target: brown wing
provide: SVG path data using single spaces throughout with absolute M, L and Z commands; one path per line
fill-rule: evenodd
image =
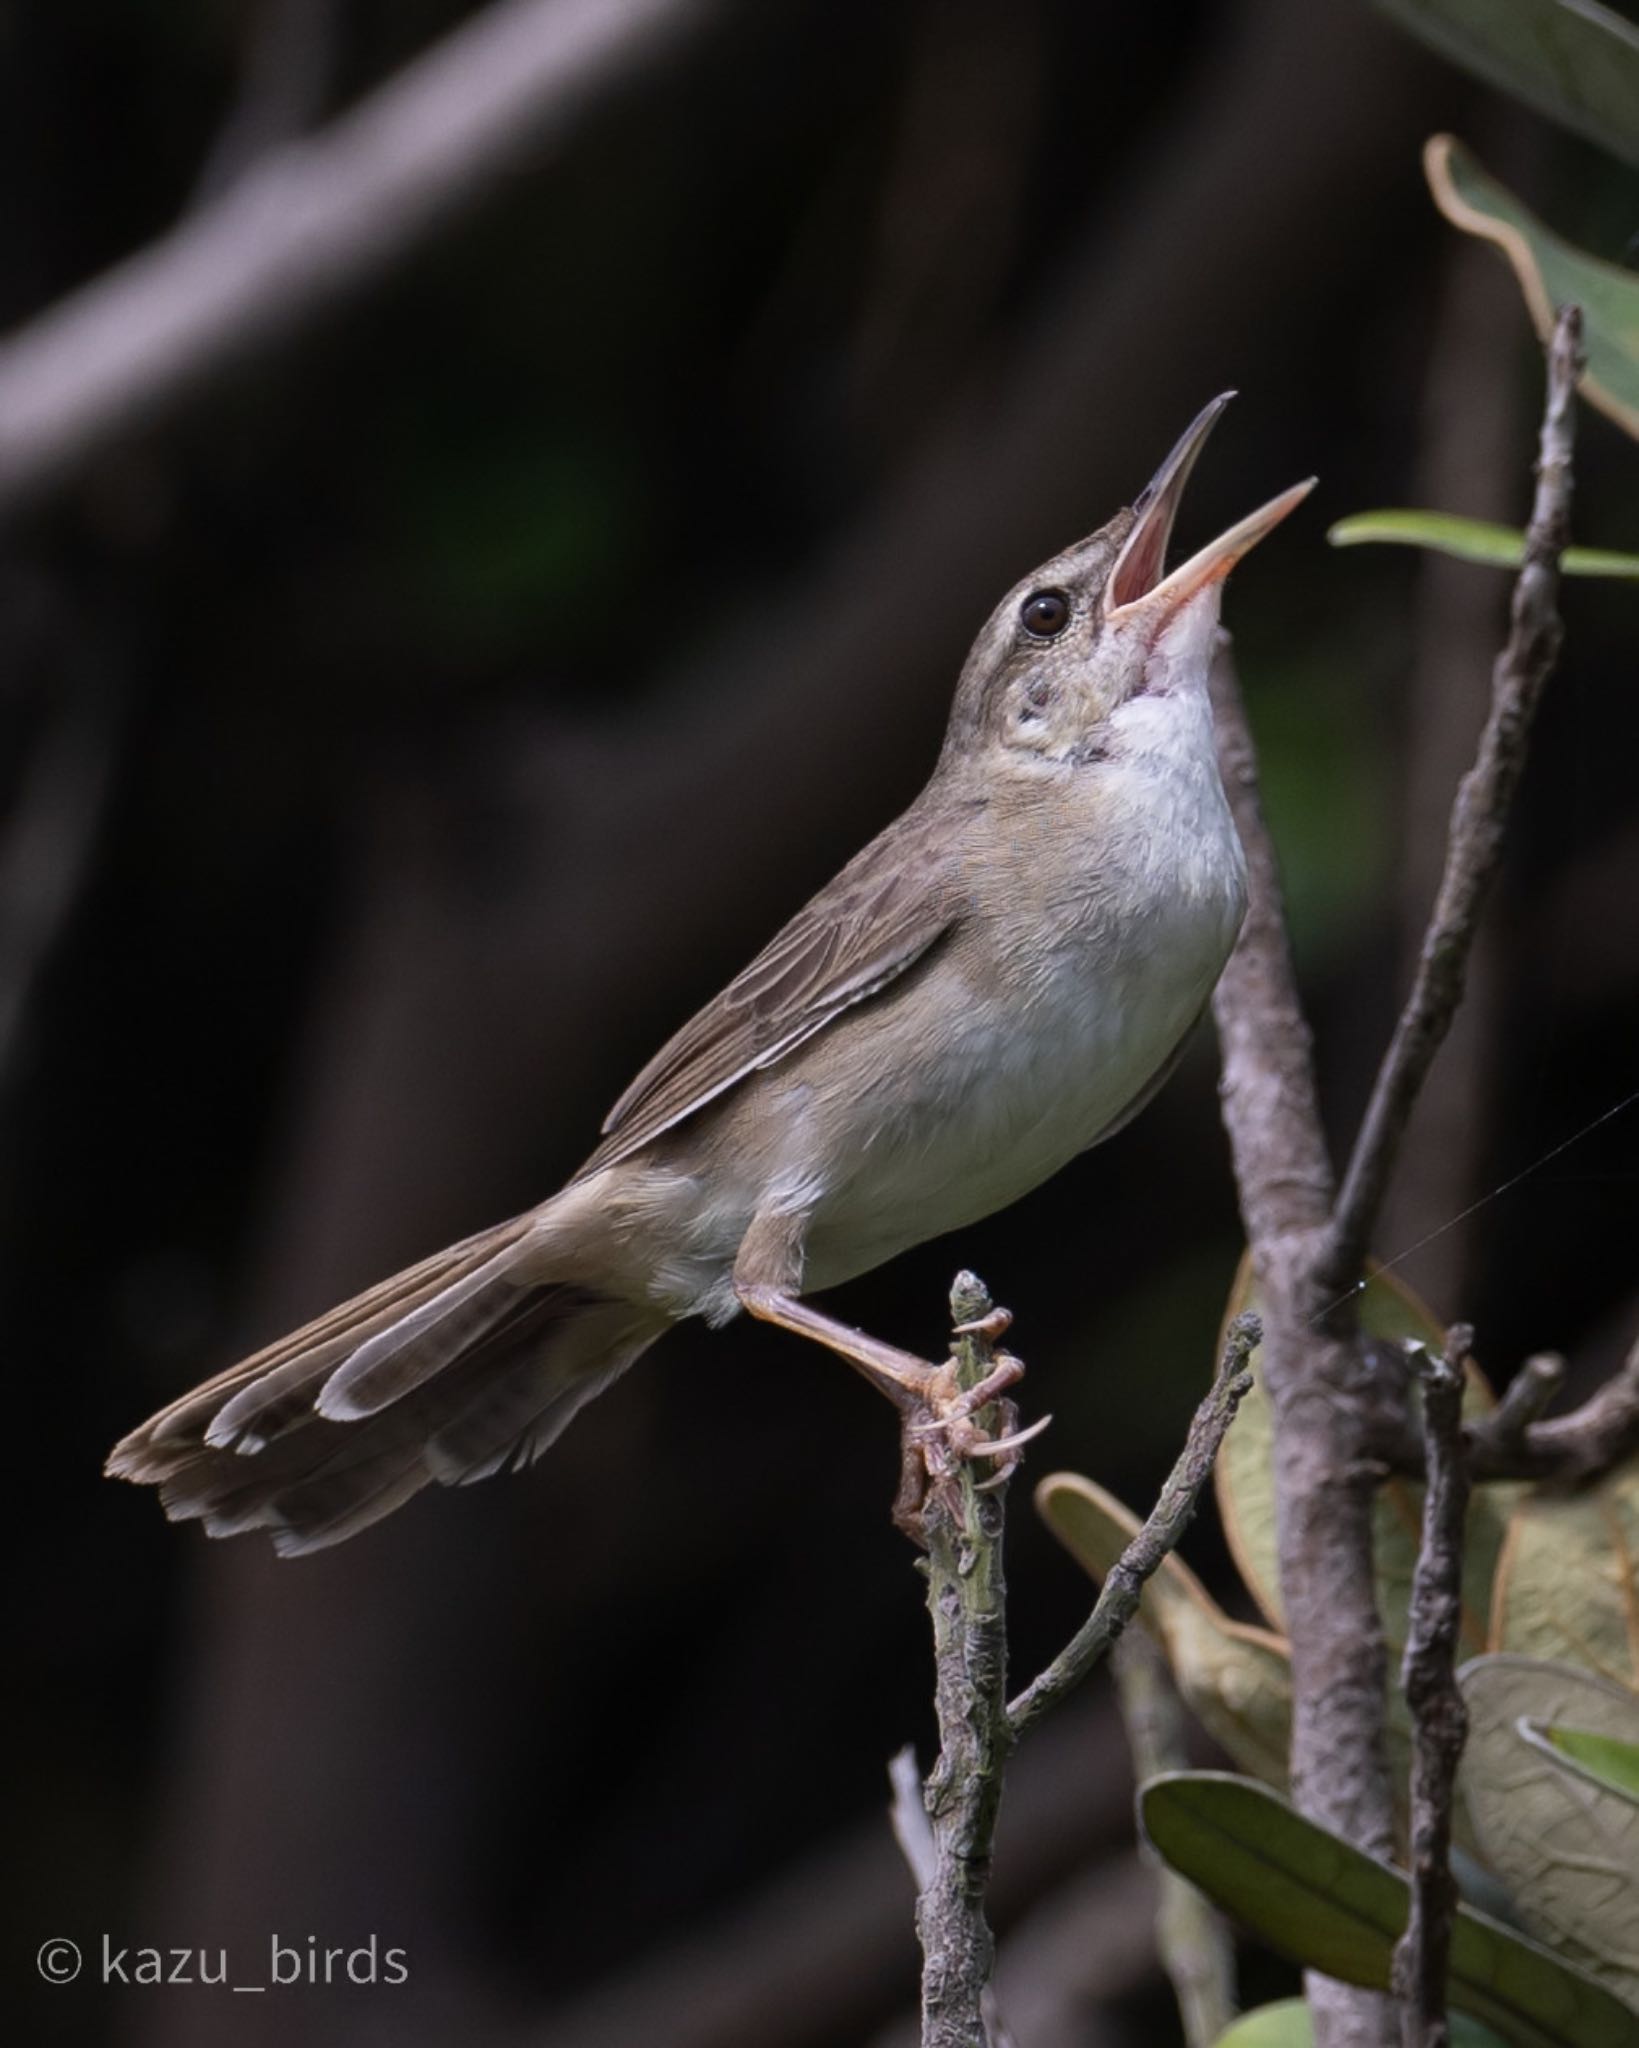
M 750 965 L 661 1049 L 615 1104 L 602 1126 L 605 1140 L 581 1170 L 582 1176 L 628 1156 L 756 1071 L 773 1066 L 849 1008 L 884 989 L 946 936 L 961 916 L 965 898 L 943 840 L 912 813 L 869 845 L 776 936 Z

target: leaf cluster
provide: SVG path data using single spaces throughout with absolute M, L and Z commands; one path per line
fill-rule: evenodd
M 1463 1689 L 1472 1722 L 1456 1814 L 1466 1884 L 1507 1918 L 1464 1907 L 1452 1961 L 1451 2004 L 1491 2032 L 1453 2036 L 1537 2048 L 1587 2048 L 1639 2041 L 1639 1461 L 1576 1493 L 1507 1481 L 1476 1489 L 1463 1558 Z M 1160 1854 L 1235 1916 L 1293 1959 L 1358 1984 L 1388 1988 L 1391 1953 L 1408 1914 L 1406 1878 L 1300 1817 L 1284 1800 L 1292 1710 L 1291 1658 L 1277 1580 L 1274 1417 L 1259 1373 L 1220 1454 L 1214 1478 L 1224 1529 L 1259 1622 L 1234 1620 L 1175 1554 L 1145 1587 L 1139 1620 L 1163 1651 L 1182 1698 L 1246 1776 L 1177 1772 L 1152 1780 L 1141 1792 L 1143 1826 Z M 1404 1653 L 1422 1510 L 1422 1485 L 1391 1475 L 1378 1488 L 1374 1516 L 1375 1592 L 1392 1658 Z M 1079 1475 L 1057 1474 L 1041 1483 L 1036 1502 L 1057 1537 L 1095 1577 L 1103 1577 L 1130 1539 L 1138 1519 L 1117 1499 Z M 1395 1373 L 1413 1427 L 1409 1346 L 1441 1346 L 1445 1334 L 1429 1310 L 1390 1275 L 1375 1272 L 1362 1295 L 1361 1318 L 1375 1372 Z M 1387 1725 L 1405 1844 L 1412 1733 L 1404 1698 L 1391 1686 Z M 1273 2048 L 1298 2021 L 1270 2007 L 1266 2034 L 1242 2022 L 1232 2041 Z M 1468 1360 L 1465 1412 L 1477 1418 L 1496 1405 L 1484 1373 Z M 1250 1265 L 1244 1262 L 1228 1304 L 1231 1318 L 1258 1307 Z

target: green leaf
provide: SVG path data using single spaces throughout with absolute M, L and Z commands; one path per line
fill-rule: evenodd
M 1312 2048 L 1313 2034 L 1306 2001 L 1295 1998 L 1264 2006 L 1240 2016 L 1218 2039 L 1213 2048 Z
M 1594 0 L 1378 0 L 1384 11 L 1461 67 L 1510 92 L 1549 117 L 1600 144 L 1630 164 L 1639 167 L 1639 30 Z
M 1597 1974 L 1628 1998 L 1639 2002 L 1639 1807 L 1627 1791 L 1614 1788 L 1549 1736 L 1549 1730 L 1579 1735 L 1583 1743 L 1607 1738 L 1607 1755 L 1639 1745 L 1639 1699 L 1625 1688 L 1571 1666 L 1512 1654 L 1473 1659 L 1459 1674 L 1471 1726 L 1460 1781 L 1472 1833 L 1481 1856 L 1504 1881 L 1519 1913 L 1532 1931 Z
M 1240 2017 L 1215 2043 L 1213 2048 L 1312 2048 L 1313 2032 L 1307 2005 L 1303 1999 L 1292 1999 L 1261 2007 Z M 1450 2014 L 1450 2048 L 1507 2048 L 1504 2038 L 1464 2013 Z
M 1242 1769 L 1277 1787 L 1285 1787 L 1291 1722 L 1290 1657 L 1284 1638 L 1235 1620 L 1223 1612 L 1194 1573 L 1175 1555 L 1169 1555 L 1143 1589 L 1138 1617 L 1164 1653 L 1180 1695 L 1205 1728 Z M 1141 1525 L 1137 1516 L 1120 1501 L 1081 1475 L 1060 1472 L 1042 1479 L 1035 1492 L 1036 1508 L 1053 1533 L 1095 1580 L 1103 1581 Z
M 1140 1821 L 1153 1847 L 1167 1862 L 1269 1943 L 1301 1965 L 1354 1984 L 1385 1991 L 1389 1986 L 1393 1949 L 1408 1916 L 1408 1888 L 1402 1875 L 1299 1815 L 1275 1795 L 1249 1780 L 1219 1773 L 1184 1772 L 1153 1778 L 1139 1792 Z M 1634 2048 L 1639 2040 L 1639 2016 L 1605 1987 L 1542 1947 L 1470 1908 L 1460 1906 L 1453 1931 L 1448 1992 L 1451 2003 L 1493 2029 L 1512 2048 Z
M 1424 149 L 1424 169 L 1437 206 L 1455 226 L 1498 244 L 1513 267 L 1539 338 L 1547 342 L 1559 307 L 1575 302 L 1583 311 L 1583 343 L 1587 366 L 1579 387 L 1588 400 L 1633 435 L 1639 438 L 1639 276 L 1591 255 L 1558 237 L 1484 170 L 1470 152 L 1451 136 L 1432 137 Z
M 1639 1802 L 1639 1743 L 1568 1726 L 1549 1724 L 1541 1730 L 1546 1741 L 1599 1782 L 1635 1802 Z
M 1326 537 L 1334 547 L 1377 542 L 1418 546 L 1474 563 L 1516 569 L 1523 563 L 1525 534 L 1506 525 L 1413 508 L 1392 508 L 1352 515 L 1333 524 Z M 1639 555 L 1604 549 L 1572 547 L 1562 552 L 1559 565 L 1564 574 L 1639 581 Z

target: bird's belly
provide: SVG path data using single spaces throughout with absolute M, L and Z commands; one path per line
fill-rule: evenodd
M 1027 1000 L 952 1001 L 938 1035 L 906 1050 L 902 1063 L 858 1100 L 847 1166 L 834 1176 L 812 1212 L 806 1238 L 805 1288 L 821 1289 L 861 1273 L 912 1245 L 1002 1209 L 1045 1180 L 1121 1121 L 1170 1060 L 1210 994 L 1234 931 L 1218 919 L 1206 942 L 1160 964 L 1074 963 L 1045 979 Z

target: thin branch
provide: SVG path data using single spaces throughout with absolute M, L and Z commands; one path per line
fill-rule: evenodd
M 1462 999 L 1468 963 L 1484 898 L 1500 863 L 1509 810 L 1523 769 L 1532 719 L 1560 648 L 1561 628 L 1556 608 L 1559 556 L 1567 540 L 1575 382 L 1581 363 L 1579 310 L 1568 306 L 1559 315 L 1548 351 L 1547 399 L 1524 563 L 1514 588 L 1509 636 L 1493 671 L 1491 708 L 1472 770 L 1462 779 L 1453 807 L 1444 870 L 1412 986 L 1373 1088 L 1335 1209 L 1322 1271 L 1327 1287 L 1346 1290 L 1357 1279 L 1415 1102 Z
M 1570 1485 L 1588 1483 L 1639 1451 L 1639 1345 L 1636 1341 L 1618 1372 L 1577 1408 L 1564 1415 L 1539 1420 L 1542 1411 L 1563 1383 L 1566 1364 L 1555 1355 L 1537 1355 L 1525 1361 L 1492 1414 L 1468 1421 L 1464 1431 L 1469 1474 L 1475 1482 L 1528 1479 Z M 1415 1432 L 1405 1427 L 1372 1448 L 1393 1470 L 1417 1476 L 1423 1471 L 1423 1447 Z
M 1155 1936 L 1160 1958 L 1175 1995 L 1188 2048 L 1213 2048 L 1236 2014 L 1234 1949 L 1228 1926 L 1202 1892 L 1172 1869 L 1160 1864 Z M 1137 1785 L 1161 1773 L 1186 1767 L 1188 1759 L 1183 1706 L 1169 1679 L 1165 1658 L 1143 1629 L 1127 1632 L 1116 1644 L 1111 1661 Z
M 1085 1679 L 1104 1658 L 1136 1612 L 1144 1585 L 1181 1540 L 1210 1476 L 1215 1457 L 1239 1405 L 1252 1383 L 1247 1361 L 1262 1337 L 1258 1317 L 1242 1314 L 1231 1324 L 1214 1384 L 1197 1409 L 1183 1449 L 1148 1519 L 1107 1575 L 1091 1614 L 1068 1645 L 1007 1708 L 1007 1721 L 1014 1740 Z
M 1449 1332 L 1443 1358 L 1423 1358 L 1423 1398 L 1427 1469 L 1420 1547 L 1413 1582 L 1402 1681 L 1414 1726 L 1414 1755 L 1411 1794 L 1411 1904 L 1407 1929 L 1395 1951 L 1392 1985 L 1401 2004 L 1401 2048 L 1449 2048 L 1445 1985 L 1458 1893 L 1449 1862 L 1457 1771 L 1467 1733 L 1467 1714 L 1454 1672 L 1461 1631 L 1463 1539 L 1470 1484 L 1462 1444 L 1463 1361 L 1472 1343 L 1472 1330 L 1459 1325 Z
M 931 1484 L 921 1518 L 936 1666 L 935 1701 L 941 1747 L 922 1794 L 932 1836 L 933 1870 L 918 1896 L 917 1926 L 924 1957 L 922 1988 L 923 2048 L 998 2048 L 986 2011 L 995 1945 L 985 1914 L 985 1896 L 1006 1760 L 1014 1738 L 1007 1707 L 1006 1597 L 1002 1558 L 1006 1482 L 981 1482 L 965 1459 L 950 1477 Z M 965 1391 L 983 1380 L 997 1361 L 988 1335 L 976 1330 L 957 1339 L 957 1384 Z M 991 1313 L 992 1301 L 976 1275 L 959 1273 L 950 1295 L 951 1318 L 958 1327 L 976 1323 Z
M 205 384 L 358 296 L 440 229 L 557 146 L 593 103 L 657 57 L 708 10 L 711 0 L 497 0 L 317 135 L 270 152 L 216 200 L 146 249 L 74 293 L 0 345 L 0 514 L 10 514 L 77 472 L 118 438 L 159 424 Z
M 1575 1410 L 1566 1415 L 1526 1423 L 1516 1449 L 1511 1450 L 1506 1435 L 1498 1438 L 1503 1409 L 1494 1416 L 1471 1427 L 1471 1467 L 1476 1478 L 1507 1476 L 1553 1478 L 1567 1483 L 1587 1481 L 1614 1467 L 1639 1448 L 1639 1345 L 1636 1341 L 1618 1372 Z M 1542 1374 L 1543 1360 L 1531 1360 L 1522 1371 Z
M 1541 1353 L 1527 1358 L 1507 1386 L 1492 1413 L 1484 1420 L 1484 1434 L 1497 1453 L 1506 1454 L 1522 1450 L 1530 1425 L 1540 1419 L 1566 1379 L 1567 1361 L 1559 1354 Z M 1481 1431 L 1470 1430 L 1470 1451 L 1477 1445 Z

